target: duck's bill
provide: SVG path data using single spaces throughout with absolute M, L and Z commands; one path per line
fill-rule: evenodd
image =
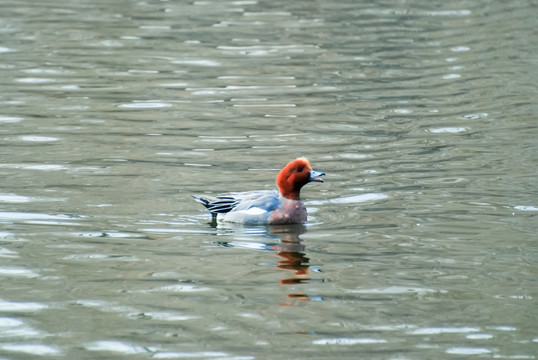
M 310 181 L 313 182 L 323 182 L 323 179 L 320 177 L 323 176 L 326 174 L 324 172 L 320 172 L 312 170 L 310 173 Z

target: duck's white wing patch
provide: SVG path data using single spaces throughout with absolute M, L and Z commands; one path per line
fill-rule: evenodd
M 271 214 L 271 212 L 258 207 L 251 207 L 246 209 L 233 211 L 223 214 L 222 219 L 223 221 L 239 223 L 248 224 L 263 224 L 268 223 L 268 220 Z
M 263 209 L 257 207 L 253 207 L 245 210 L 239 211 L 238 212 L 238 213 L 242 213 L 246 215 L 262 215 L 266 213 L 267 213 L 267 211 Z

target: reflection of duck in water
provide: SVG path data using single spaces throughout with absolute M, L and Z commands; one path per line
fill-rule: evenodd
M 307 231 L 301 224 L 300 227 L 274 227 L 273 233 L 277 233 L 281 235 L 281 243 L 276 255 L 282 258 L 277 263 L 276 267 L 280 269 L 289 270 L 293 271 L 293 277 L 285 278 L 278 281 L 283 285 L 293 285 L 309 283 L 311 280 L 309 276 L 309 271 L 311 270 L 310 259 L 304 254 L 305 248 L 299 235 Z M 291 299 L 296 299 L 305 301 L 316 300 L 321 300 L 320 296 L 311 296 L 305 293 L 288 293 L 287 297 Z M 278 304 L 287 306 L 294 304 L 290 301 Z
M 301 228 L 297 227 L 292 228 L 286 227 L 285 229 L 273 227 L 273 234 L 280 234 L 281 240 L 280 246 L 276 249 L 277 255 L 283 259 L 278 261 L 277 268 L 288 270 L 293 270 L 295 275 L 301 278 L 284 279 L 280 280 L 280 284 L 289 284 L 305 282 L 310 279 L 304 277 L 308 275 L 309 260 L 304 253 L 305 248 L 299 235 L 307 231 L 301 224 Z
M 195 196 L 194 199 L 204 205 L 212 215 L 213 219 L 229 222 L 248 224 L 302 224 L 308 219 L 306 209 L 300 198 L 300 189 L 309 182 L 324 182 L 321 178 L 325 173 L 312 170 L 310 163 L 306 158 L 302 157 L 289 162 L 278 174 L 276 179 L 278 190 L 267 190 L 232 193 L 215 197 L 203 196 Z
M 274 252 L 281 258 L 274 264 L 276 268 L 280 269 L 293 271 L 293 276 L 284 278 L 278 282 L 282 285 L 302 285 L 310 282 L 309 272 L 313 269 L 309 263 L 310 259 L 305 254 L 305 246 L 302 242 L 300 235 L 306 232 L 306 228 L 301 224 L 296 224 L 292 225 L 285 225 L 271 226 L 267 227 L 267 231 L 264 235 L 268 237 L 280 237 L 280 243 L 272 242 L 234 241 L 221 241 L 216 243 L 220 246 L 249 249 L 252 250 L 262 250 Z M 320 296 L 311 296 L 305 293 L 290 293 L 286 296 L 291 299 L 306 300 L 321 300 Z M 280 305 L 292 305 L 290 301 L 278 304 Z M 314 271 L 321 272 L 318 268 L 314 268 Z

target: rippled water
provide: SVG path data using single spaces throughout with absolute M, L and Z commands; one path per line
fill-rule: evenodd
M 530 1 L 388 1 L 384 2 L 328 1 L 66 1 L 1 1 L 0 24 L 0 173 L 0 358 L 5 359 L 53 358 L 352 359 L 429 359 L 474 358 L 535 359 L 538 352 L 537 261 L 537 59 L 536 4 Z M 275 174 L 289 159 L 307 155 L 316 170 L 327 172 L 325 184 L 310 184 L 302 191 L 310 214 L 307 226 L 273 227 L 209 226 L 210 216 L 190 198 L 190 194 L 273 188 Z

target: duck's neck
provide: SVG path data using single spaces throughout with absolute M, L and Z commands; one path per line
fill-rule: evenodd
M 299 191 L 292 190 L 292 191 L 287 190 L 280 188 L 279 191 L 282 197 L 286 199 L 291 200 L 300 201 L 300 195 Z

